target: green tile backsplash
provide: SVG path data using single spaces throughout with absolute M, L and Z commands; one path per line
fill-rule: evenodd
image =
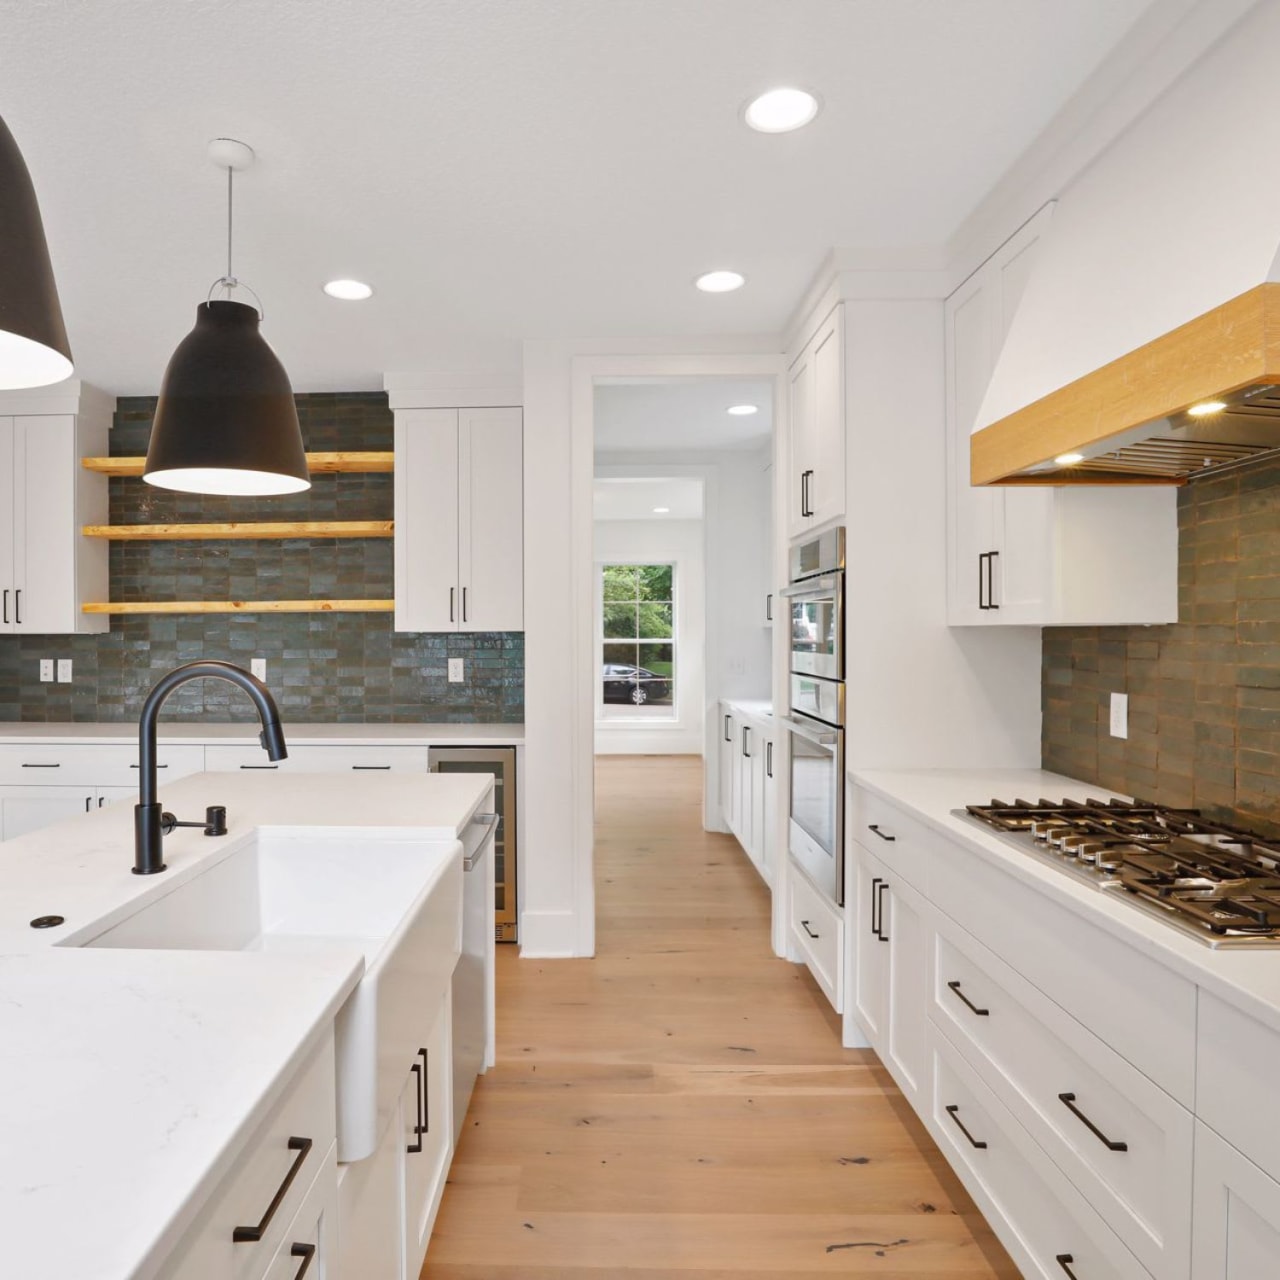
M 1280 463 L 1272 461 L 1188 484 L 1179 493 L 1179 623 L 1170 626 L 1115 628 L 1046 628 L 1043 633 L 1042 754 L 1045 767 L 1161 803 L 1198 807 L 1211 815 L 1280 835 Z M 1109 695 L 1113 690 L 1129 693 L 1129 738 L 1117 740 L 1109 735 Z
M 394 632 L 391 613 L 333 614 L 157 615 L 114 617 L 106 635 L 0 637 L 0 721 L 124 721 L 136 719 L 146 693 L 158 677 L 177 664 L 200 658 L 223 658 L 247 667 L 253 656 L 267 659 L 267 680 L 288 722 L 520 722 L 523 718 L 523 633 L 420 634 Z M 394 589 L 391 538 L 111 543 L 111 592 L 114 600 L 392 597 Z M 267 498 L 234 498 L 181 494 L 152 488 L 137 478 L 110 479 L 110 517 L 112 524 L 252 520 L 390 520 L 394 512 L 391 474 L 316 475 L 308 493 Z M 382 393 L 297 396 L 304 439 L 310 451 L 391 449 L 393 418 Z M 227 684 L 207 681 L 186 685 L 166 702 L 166 718 L 249 721 L 255 717 L 249 701 Z M 152 398 L 120 399 L 110 440 L 112 455 L 144 454 L 155 404 Z M 40 658 L 72 658 L 74 678 L 71 684 L 43 683 L 38 679 Z M 447 660 L 464 658 L 465 682 L 447 683 Z

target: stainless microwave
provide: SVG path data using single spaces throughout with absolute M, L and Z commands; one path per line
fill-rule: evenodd
M 792 673 L 817 676 L 830 680 L 843 680 L 845 672 L 844 601 L 845 529 L 837 528 L 792 549 L 788 586 L 782 592 L 788 603 L 790 646 L 789 668 Z

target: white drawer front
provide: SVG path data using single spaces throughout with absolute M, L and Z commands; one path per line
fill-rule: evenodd
M 333 1158 L 328 1158 L 322 1166 L 303 1203 L 287 1229 L 264 1276 L 264 1280 L 295 1280 L 300 1275 L 318 1280 L 335 1277 L 337 1273 L 337 1167 Z
M 139 750 L 134 745 L 0 744 L 0 785 L 137 786 Z M 205 748 L 197 743 L 160 746 L 157 753 L 158 777 L 165 781 L 201 771 L 205 766 Z
M 400 744 L 357 746 L 336 746 L 314 745 L 289 746 L 287 759 L 272 763 L 260 747 L 243 744 L 210 744 L 205 751 L 206 768 L 212 771 L 345 772 L 351 771 L 428 773 L 428 751 L 427 747 Z
M 790 903 L 790 922 L 792 935 L 816 981 L 837 1012 L 843 1012 L 844 992 L 844 923 L 838 908 L 823 896 L 792 862 L 790 869 L 791 896 Z
M 1150 1276 L 940 1033 L 933 1030 L 934 1082 L 933 1106 L 928 1119 L 945 1155 L 961 1176 L 1025 1276 L 1037 1280 L 1064 1280 L 1072 1273 L 1080 1280 L 1150 1280 Z
M 945 846 L 940 838 L 923 824 L 893 804 L 861 787 L 854 786 L 851 791 L 851 802 L 848 828 L 854 839 L 916 888 L 923 891 L 927 884 L 927 868 L 931 850 Z
M 1270 1177 L 1280 1182 L 1280 1105 L 1273 1096 L 1280 1076 L 1280 1034 L 1203 990 L 1200 998 L 1196 1116 L 1252 1160 Z
M 271 1261 L 319 1172 L 325 1167 L 336 1168 L 336 1139 L 334 1041 L 330 1033 L 298 1074 L 285 1095 L 246 1144 L 235 1165 L 209 1199 L 196 1222 L 175 1251 L 161 1274 L 195 1280 L 258 1280 L 268 1272 Z M 236 1227 L 258 1228 L 287 1181 L 288 1185 L 257 1240 L 235 1241 Z M 310 1146 L 290 1148 L 291 1139 L 308 1141 Z
M 929 894 L 936 907 L 964 927 L 1021 975 L 1184 1105 L 1190 1108 L 1195 1092 L 1196 987 L 1193 983 L 1030 886 L 960 846 L 952 846 L 947 857 L 931 861 Z
M 979 1074 L 1148 1269 L 1162 1278 L 1186 1278 L 1189 1268 L 1192 1172 L 1193 1118 L 1188 1111 L 954 924 L 943 920 L 937 936 L 932 979 L 931 1014 Z

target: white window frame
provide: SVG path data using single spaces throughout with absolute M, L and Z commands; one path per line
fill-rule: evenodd
M 595 698 L 595 719 L 613 725 L 654 725 L 668 727 L 680 720 L 682 683 L 679 677 L 680 661 L 678 649 L 680 594 L 678 562 L 665 558 L 613 558 L 597 560 L 595 568 L 595 618 L 597 675 Z M 671 569 L 672 636 L 668 639 L 663 637 L 634 641 L 604 637 L 603 601 L 603 570 L 611 566 L 662 567 Z M 620 711 L 619 704 L 605 703 L 603 696 L 603 648 L 606 643 L 665 643 L 671 644 L 673 697 L 670 706 L 657 708 L 647 715 L 641 707 L 633 707 L 627 711 Z

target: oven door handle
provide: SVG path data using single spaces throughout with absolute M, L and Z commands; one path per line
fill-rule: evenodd
M 817 744 L 824 747 L 835 747 L 838 743 L 839 731 L 834 729 L 819 730 L 815 726 L 811 726 L 789 717 L 782 717 L 781 722 L 788 730 Z
M 780 595 L 789 598 L 816 597 L 830 596 L 839 589 L 839 579 L 834 576 L 823 576 L 802 581 L 780 589 Z

